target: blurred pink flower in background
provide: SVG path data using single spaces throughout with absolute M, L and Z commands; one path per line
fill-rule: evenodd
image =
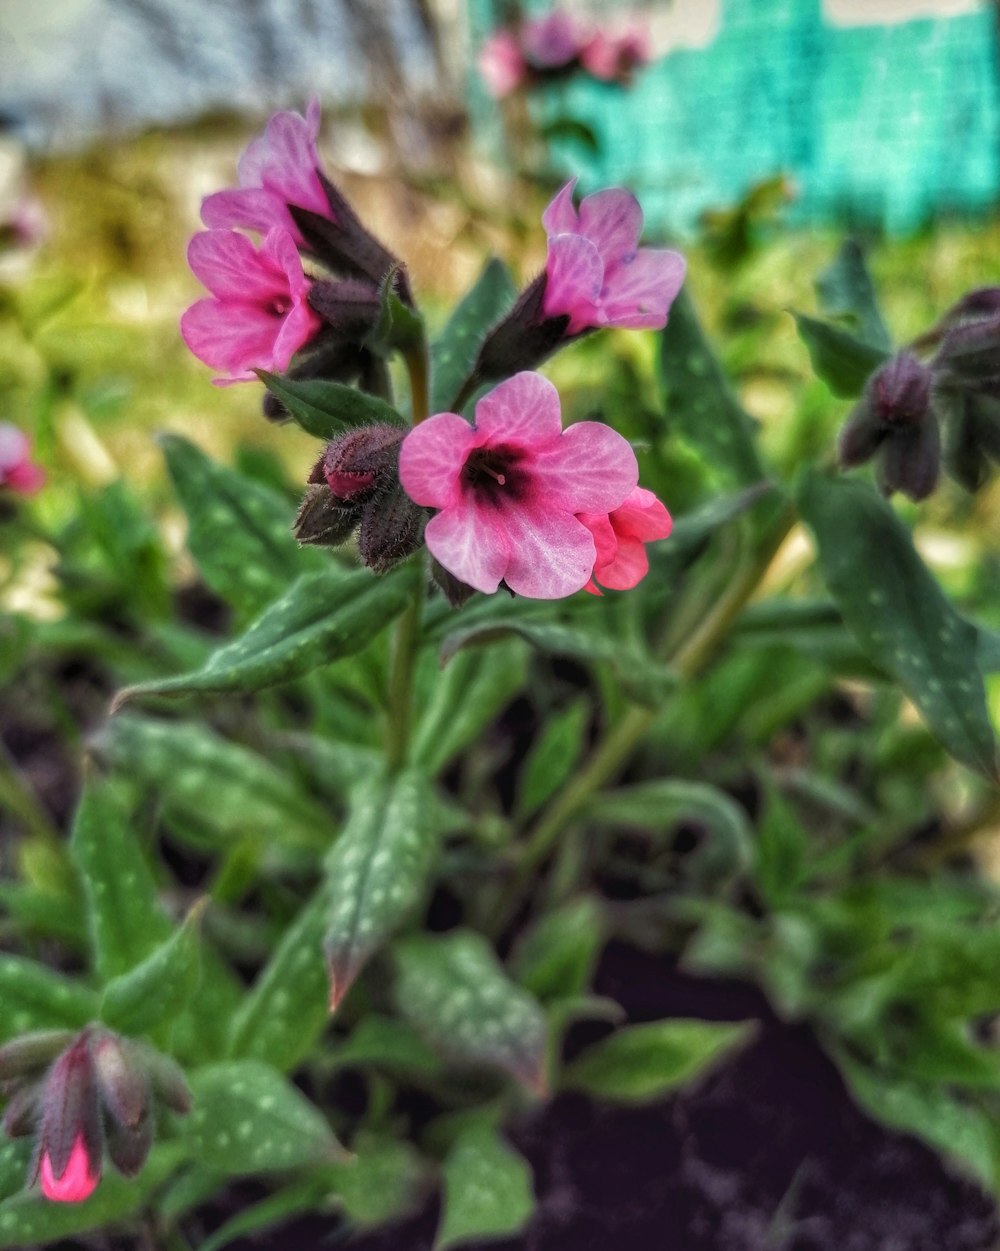
M 468 585 L 485 593 L 495 592 L 502 580 L 516 594 L 539 599 L 559 599 L 584 588 L 594 568 L 596 549 L 592 532 L 576 513 L 608 514 L 624 503 L 636 485 L 638 471 L 634 453 L 625 438 L 601 422 L 580 422 L 563 431 L 558 391 L 543 375 L 525 370 L 499 385 L 477 403 L 474 426 L 453 412 L 427 418 L 408 433 L 400 450 L 399 471 L 403 488 L 415 503 L 439 510 L 426 526 L 427 548 L 446 570 Z
M 7 423 L 0 423 L 0 488 L 6 487 L 18 494 L 29 495 L 40 489 L 45 481 L 44 471 L 31 461 L 31 441 L 19 428 Z
M 625 590 L 633 588 L 648 572 L 649 564 L 644 545 L 651 541 L 667 538 L 671 532 L 672 522 L 669 512 L 652 491 L 636 486 L 621 506 L 605 515 L 582 513 L 579 518 L 593 535 L 597 552 L 593 576 L 584 589 L 596 594 L 601 594 L 598 584 L 608 589 Z
M 525 59 L 533 68 L 550 69 L 561 67 L 578 57 L 590 34 L 589 27 L 570 13 L 555 11 L 545 16 L 524 22 L 520 29 L 520 42 Z
M 669 307 L 679 291 L 685 274 L 685 261 L 679 253 L 667 249 L 639 248 L 638 243 L 644 217 L 636 198 L 624 188 L 610 188 L 583 198 L 578 211 L 573 204 L 574 179 L 565 185 L 545 210 L 542 220 L 549 236 L 544 311 L 550 317 L 569 315 L 568 335 L 603 326 L 661 329 L 666 323 Z
M 480 52 L 477 64 L 487 90 L 492 97 L 499 99 L 505 97 L 515 90 L 526 77 L 526 65 L 517 36 L 509 30 L 499 30 L 489 37 Z
M 212 293 L 212 298 L 202 299 L 186 310 L 181 319 L 181 333 L 190 350 L 209 366 L 227 371 L 231 377 L 214 379 L 219 384 L 255 379 L 254 368 L 283 372 L 296 352 L 316 334 L 323 322 L 307 302 L 310 281 L 305 275 L 293 237 L 280 227 L 269 230 L 258 251 L 247 237 L 228 230 L 209 230 L 195 234 L 188 247 L 188 262 L 193 272 Z
M 597 30 L 580 51 L 582 66 L 597 79 L 629 83 L 634 70 L 649 63 L 652 53 L 648 29 L 640 23 L 635 22 L 622 31 Z
M 318 99 L 309 102 L 305 117 L 294 111 L 280 112 L 271 117 L 263 134 L 250 143 L 237 164 L 239 188 L 221 191 L 204 198 L 201 211 L 202 221 L 210 228 L 245 228 L 265 233 L 276 226 L 283 227 L 299 245 L 303 240 L 288 208 L 290 204 L 330 218 L 331 207 L 319 175 L 319 161 L 316 146 L 319 131 L 320 109 Z

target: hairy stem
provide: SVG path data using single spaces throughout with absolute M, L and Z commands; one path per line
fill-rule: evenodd
M 421 612 L 423 595 L 423 579 L 421 579 L 410 603 L 397 623 L 391 657 L 387 696 L 388 720 L 386 738 L 386 756 L 390 769 L 396 771 L 405 764 L 409 744 L 412 719 L 412 682 L 419 642 Z

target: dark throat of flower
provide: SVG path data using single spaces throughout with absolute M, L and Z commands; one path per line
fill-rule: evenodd
M 519 449 L 505 445 L 473 449 L 462 468 L 462 484 L 480 499 L 498 506 L 519 500 L 527 490 L 527 476 L 521 466 L 523 455 Z

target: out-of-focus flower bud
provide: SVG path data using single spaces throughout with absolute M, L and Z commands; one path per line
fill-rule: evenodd
M 75 1036 L 70 1030 L 34 1031 L 13 1039 L 0 1048 L 0 1081 L 7 1081 L 37 1074 L 49 1066 L 56 1056 L 70 1044 Z
M 932 402 L 934 377 L 931 371 L 911 352 L 903 351 L 890 359 L 869 378 L 864 393 L 842 429 L 838 441 L 839 461 L 844 468 L 854 467 L 876 457 L 876 477 L 881 490 L 888 495 L 899 490 L 915 501 L 925 498 L 935 488 L 940 472 L 940 433 L 937 416 Z
M 10 1096 L 4 1114 L 2 1125 L 4 1133 L 11 1138 L 25 1137 L 35 1133 L 40 1112 L 42 1089 L 42 1082 L 35 1082 L 20 1087 Z
M 102 1030 L 95 1033 L 91 1041 L 91 1054 L 100 1097 L 105 1108 L 114 1121 L 124 1126 L 135 1127 L 149 1114 L 151 1103 L 150 1081 L 140 1058 L 129 1042 L 108 1031 Z
M 90 1049 L 88 1032 L 84 1031 L 54 1062 L 46 1078 L 41 1101 L 41 1118 L 37 1145 L 35 1173 L 40 1179 L 42 1191 L 51 1201 L 78 1202 L 88 1197 L 95 1188 L 100 1178 L 104 1145 L 97 1088 Z
M 154 1138 L 154 1123 L 151 1106 L 147 1106 L 140 1119 L 133 1125 L 123 1124 L 111 1118 L 106 1119 L 105 1128 L 107 1153 L 117 1171 L 126 1177 L 134 1177 L 140 1172 L 148 1157 Z
M 1000 378 L 1000 313 L 989 317 L 959 325 L 947 332 L 931 365 L 941 385 L 952 386 Z
M 978 491 L 985 483 L 989 475 L 990 460 L 1000 463 L 1000 399 L 979 393 L 967 392 L 949 396 L 944 441 L 944 462 L 948 473 L 970 492 Z
M 475 386 L 504 379 L 522 371 L 534 369 L 566 341 L 570 318 L 568 314 L 547 317 L 543 308 L 547 281 L 546 274 L 542 272 L 525 288 L 508 314 L 490 330 L 482 344 L 464 398 L 468 398 Z

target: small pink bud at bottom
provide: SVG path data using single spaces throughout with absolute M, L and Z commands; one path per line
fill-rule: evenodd
M 57 1179 L 54 1175 L 48 1150 L 43 1154 L 40 1167 L 40 1181 L 42 1192 L 48 1199 L 58 1202 L 82 1202 L 93 1192 L 99 1182 L 99 1172 L 92 1172 L 90 1160 L 81 1133 L 74 1141 L 69 1160 L 63 1173 Z

